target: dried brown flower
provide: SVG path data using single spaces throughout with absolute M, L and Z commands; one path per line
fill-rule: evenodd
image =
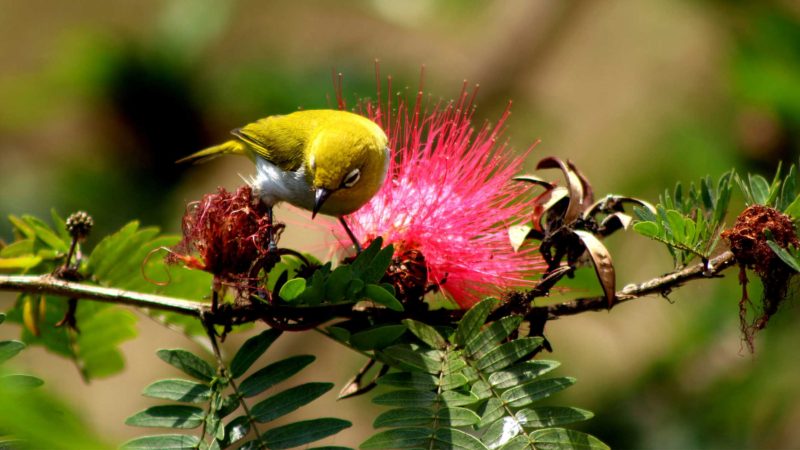
M 771 249 L 767 243 L 766 230 L 770 231 L 775 242 L 783 248 L 800 245 L 791 218 L 773 208 L 762 205 L 752 205 L 743 211 L 738 217 L 734 227 L 720 234 L 729 242 L 731 251 L 742 268 L 740 280 L 743 286 L 743 294 L 739 305 L 741 326 L 745 341 L 752 351 L 754 333 L 764 327 L 786 297 L 789 282 L 795 272 L 784 263 Z M 750 321 L 747 320 L 747 309 L 750 304 L 746 289 L 747 280 L 745 268 L 753 269 L 761 280 L 764 288 L 764 294 L 761 307 L 761 314 Z
M 166 258 L 169 263 L 181 262 L 191 267 L 208 271 L 214 275 L 216 283 L 233 285 L 241 290 L 257 277 L 259 272 L 268 261 L 269 231 L 268 207 L 253 195 L 250 186 L 242 186 L 234 193 L 230 193 L 223 188 L 212 194 L 207 194 L 199 201 L 188 204 L 182 223 L 183 239 Z

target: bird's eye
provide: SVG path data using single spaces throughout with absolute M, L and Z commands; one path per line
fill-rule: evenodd
M 355 169 L 350 172 L 347 175 L 343 180 L 342 185 L 346 188 L 350 188 L 358 182 L 360 178 L 360 169 Z

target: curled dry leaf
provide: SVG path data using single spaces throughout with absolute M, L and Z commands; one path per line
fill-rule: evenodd
M 576 230 L 575 233 L 584 245 L 590 256 L 594 266 L 598 279 L 600 282 L 607 300 L 609 308 L 612 306 L 615 298 L 615 273 L 612 261 L 611 256 L 607 249 L 595 236 L 588 232 L 584 231 Z
M 650 203 L 640 199 L 617 195 L 609 195 L 591 204 L 585 211 L 583 215 L 584 219 L 587 219 L 600 213 L 625 212 L 624 204 L 629 203 L 648 209 L 655 214 L 657 213 L 655 207 Z
M 578 177 L 581 183 L 583 191 L 582 205 L 588 205 L 594 202 L 594 194 L 593 189 L 588 179 L 575 165 L 575 164 L 568 160 L 567 162 L 568 166 L 573 173 Z
M 620 229 L 627 229 L 632 222 L 632 218 L 630 215 L 620 212 L 616 212 L 609 215 L 602 221 L 598 230 L 599 234 L 604 237 L 609 235 Z
M 578 175 L 563 160 L 553 157 L 548 157 L 539 161 L 536 167 L 537 169 L 557 168 L 561 170 L 564 175 L 567 182 L 567 188 L 569 192 L 569 203 L 564 214 L 562 222 L 565 224 L 570 224 L 579 218 L 583 209 L 584 192 L 583 183 Z

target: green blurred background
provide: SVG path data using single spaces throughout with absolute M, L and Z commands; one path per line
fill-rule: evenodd
M 256 1 L 170 0 L 104 1 L 0 0 L 0 215 L 30 213 L 45 217 L 53 206 L 63 214 L 82 208 L 94 215 L 98 237 L 135 218 L 177 232 L 185 203 L 221 185 L 233 188 L 250 169 L 246 160 L 231 158 L 202 166 L 175 166 L 173 160 L 226 137 L 228 130 L 268 114 L 333 105 L 332 69 L 344 73 L 344 93 L 350 104 L 375 92 L 373 59 L 380 58 L 382 74 L 393 74 L 395 90 L 417 89 L 420 67 L 425 64 L 425 89 L 437 99 L 457 96 L 463 79 L 481 84 L 476 119 L 494 121 L 510 99 L 515 102 L 506 132 L 511 144 L 520 151 L 541 138 L 527 167 L 548 154 L 572 159 L 590 178 L 598 194 L 619 193 L 655 200 L 662 189 L 709 174 L 716 177 L 729 168 L 771 174 L 779 160 L 796 160 L 800 136 L 800 5 L 791 1 L 530 1 L 481 2 L 472 0 Z M 694 283 L 668 296 L 631 302 L 608 313 L 589 313 L 552 322 L 547 330 L 563 375 L 577 376 L 579 383 L 553 401 L 592 409 L 598 416 L 583 428 L 615 447 L 665 449 L 800 448 L 800 364 L 796 301 L 790 301 L 757 338 L 754 356 L 743 347 L 738 330 L 736 274 L 731 269 L 724 280 Z M 79 408 L 95 429 L 113 443 L 142 433 L 124 425 L 124 418 L 151 403 L 137 395 L 142 387 L 169 371 L 154 355 L 155 348 L 194 345 L 142 316 L 139 338 L 123 345 L 129 368 L 121 375 L 84 385 L 70 363 L 35 348 L 18 359 Z M 359 356 L 308 332 L 282 340 L 267 358 L 312 351 L 320 358 L 305 380 L 330 380 L 342 386 L 362 362 Z M 618 271 L 618 286 L 666 273 L 673 265 L 665 249 L 629 232 L 608 239 Z M 364 398 L 336 402 L 332 392 L 302 413 L 309 417 L 332 414 L 355 421 L 354 427 L 327 442 L 353 446 L 369 435 L 377 409 Z M 324 232 L 308 242 L 307 217 L 296 217 L 283 243 L 324 253 Z M 579 277 L 574 295 L 597 293 L 590 276 Z M 0 307 L 11 307 L 13 295 L 1 294 Z M 10 239 L 10 225 L 2 222 L 0 237 Z M 10 336 L 18 332 L 7 324 L 0 332 Z M 231 337 L 228 348 L 233 349 L 243 337 Z M 732 207 L 741 209 L 740 195 Z

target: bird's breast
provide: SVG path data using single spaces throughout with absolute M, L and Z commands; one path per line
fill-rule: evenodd
M 314 199 L 314 193 L 307 179 L 305 169 L 302 165 L 298 171 L 286 171 L 260 156 L 256 156 L 256 175 L 254 183 L 262 200 L 268 205 L 272 206 L 282 201 L 288 202 L 296 206 L 309 210 L 313 207 Z

